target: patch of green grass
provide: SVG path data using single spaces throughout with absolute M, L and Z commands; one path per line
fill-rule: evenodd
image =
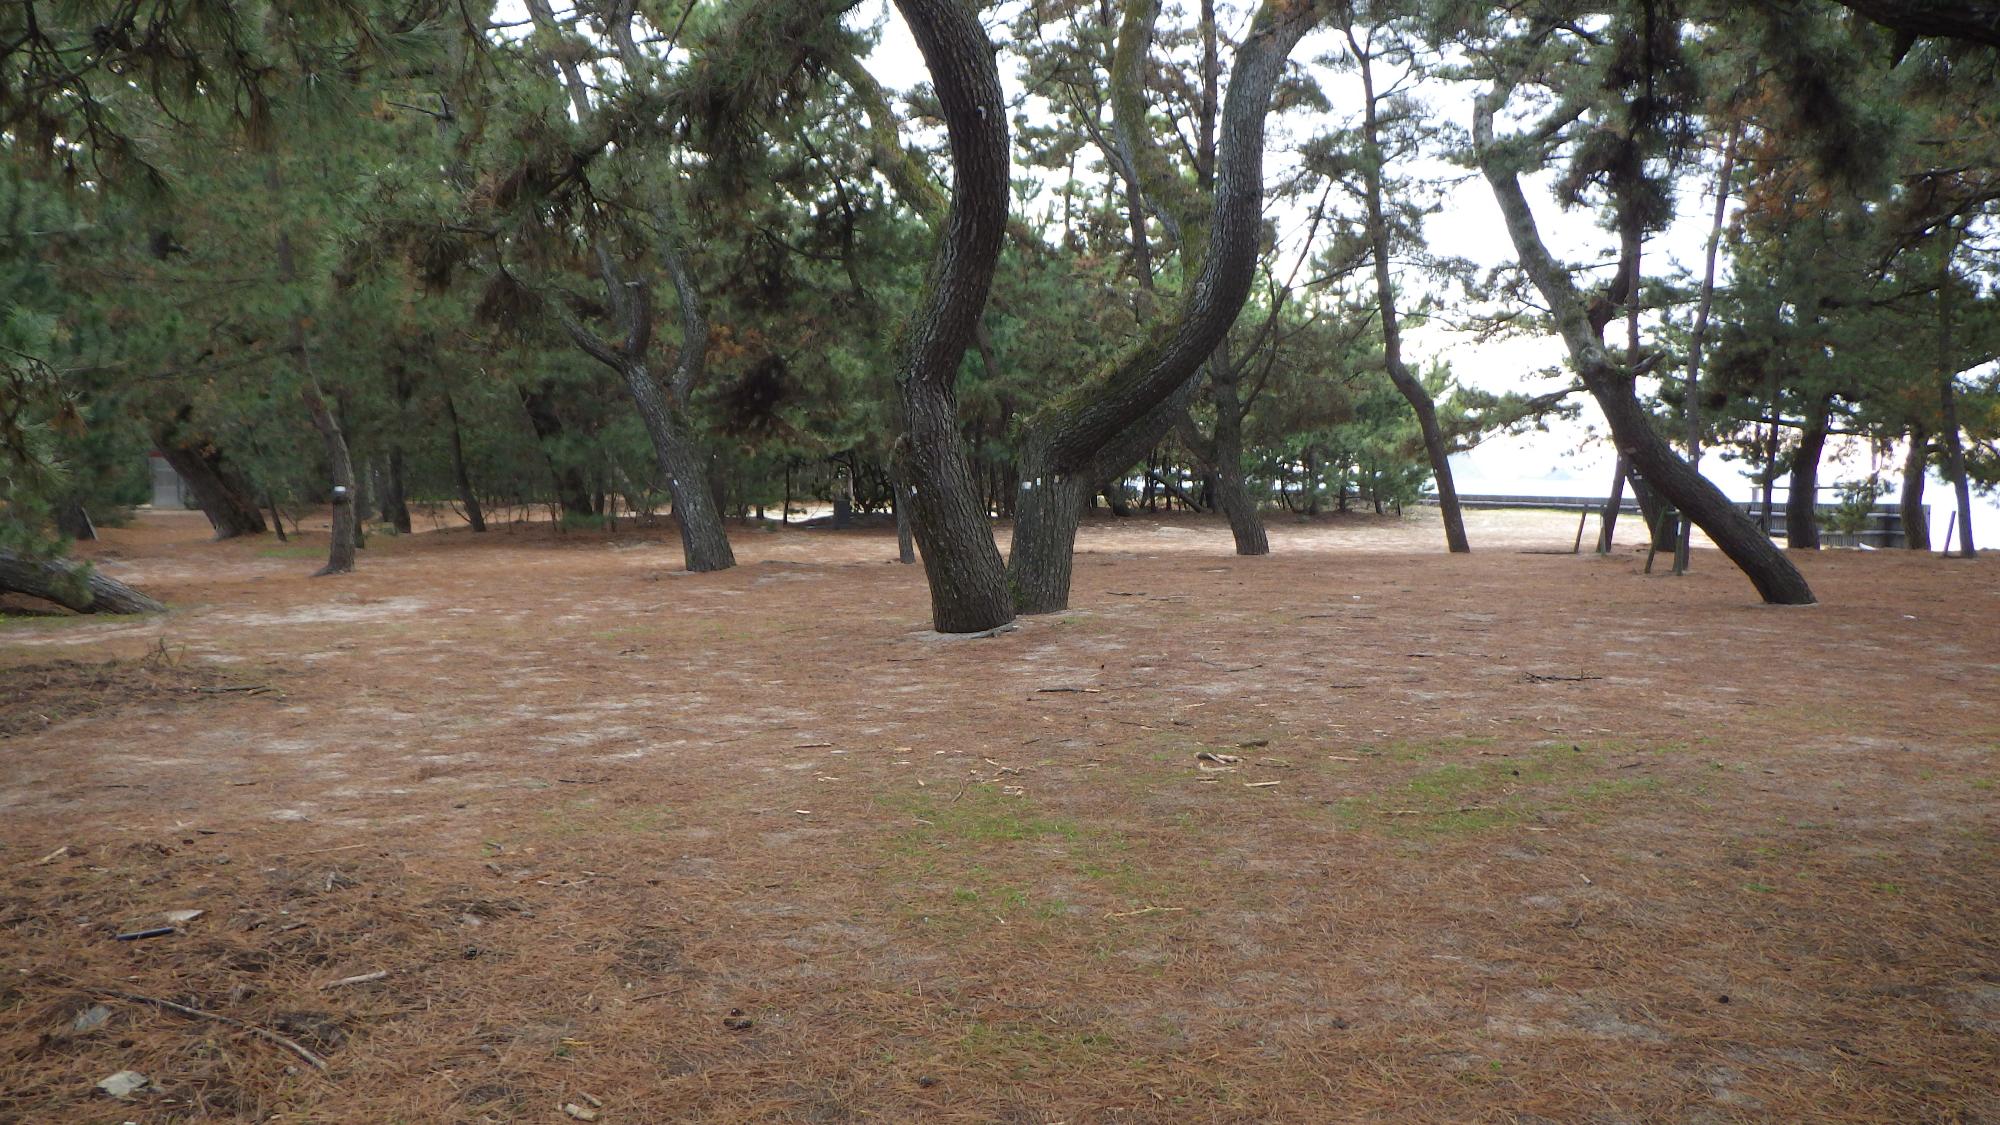
M 965 1065 L 999 1066 L 1019 1078 L 1051 1070 L 1079 1070 L 1114 1065 L 1124 1052 L 1114 1036 L 1095 1031 L 1062 1029 L 1042 1022 L 1020 1021 L 975 1021 L 965 1025 L 952 1046 Z
M 1080 840 L 1086 833 L 1084 827 L 1071 820 L 1037 815 L 1032 804 L 1024 798 L 1004 795 L 992 786 L 972 786 L 954 799 L 940 799 L 924 793 L 911 798 L 883 799 L 892 810 L 920 822 L 903 836 L 903 842 L 920 846 L 956 843 L 990 843 L 1031 841 L 1043 839 Z
M 1362 756 L 1375 756 L 1398 760 L 1417 761 L 1433 759 L 1452 752 L 1493 744 L 1498 740 L 1492 736 L 1445 736 L 1434 739 L 1399 739 L 1358 745 L 1353 752 Z
M 946 936 L 984 931 L 998 924 L 1035 926 L 1076 912 L 1070 898 L 1081 896 L 1093 910 L 1172 904 L 1186 897 L 1188 883 L 1167 866 L 1156 865 L 1113 830 L 1038 811 L 1031 798 L 1006 795 L 991 787 L 974 787 L 955 799 L 927 794 L 878 798 L 878 803 L 915 823 L 886 841 L 889 858 L 882 873 L 904 905 L 899 912 L 935 935 Z
M 260 548 L 257 553 L 259 557 L 272 558 L 302 559 L 323 557 L 327 552 L 325 546 L 299 545 L 276 545 Z
M 550 838 L 566 838 L 587 835 L 651 835 L 673 830 L 681 823 L 671 806 L 664 804 L 637 805 L 609 808 L 593 797 L 566 802 L 540 810 L 537 814 L 537 835 Z
M 94 622 L 117 621 L 130 619 L 132 615 L 74 614 L 51 613 L 47 614 L 0 614 L 0 630 L 11 629 L 57 628 L 74 626 Z
M 1470 763 L 1451 763 L 1425 770 L 1381 792 L 1343 799 L 1334 806 L 1335 814 L 1347 825 L 1406 838 L 1464 835 L 1528 821 L 1550 811 L 1589 819 L 1601 810 L 1659 788 L 1659 780 L 1644 776 L 1580 776 L 1603 768 L 1602 747 L 1577 743 L 1548 748 L 1527 756 L 1489 758 Z M 1642 752 L 1619 744 L 1619 753 Z

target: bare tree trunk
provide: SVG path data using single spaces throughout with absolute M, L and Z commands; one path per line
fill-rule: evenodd
M 1812 402 L 1803 421 L 1799 446 L 1793 455 L 1786 507 L 1788 548 L 1818 550 L 1821 544 L 1817 507 L 1818 472 L 1826 443 L 1831 395 L 1821 395 Z
M 1600 513 L 1600 533 L 1597 549 L 1598 554 L 1609 554 L 1613 550 L 1615 526 L 1622 510 L 1625 488 L 1629 472 L 1629 461 L 1621 452 L 1616 461 L 1611 491 Z
M 1780 440 L 1781 404 L 1778 371 L 1774 364 L 1769 371 L 1767 381 L 1767 395 L 1770 412 L 1768 419 L 1768 435 L 1764 445 L 1764 462 L 1762 478 L 1760 526 L 1767 536 L 1773 534 L 1773 495 L 1777 473 L 1777 462 Z
M 354 473 L 347 446 L 338 423 L 329 409 L 315 378 L 308 371 L 300 392 L 315 427 L 319 432 L 325 445 L 332 473 L 332 527 L 328 561 L 314 576 L 323 576 L 350 572 L 354 569 L 357 540 L 357 512 Z
M 360 539 L 355 478 L 348 445 L 338 422 L 329 409 L 311 364 L 303 313 L 295 312 L 290 321 L 288 349 L 301 377 L 300 396 L 325 445 L 332 476 L 332 530 L 327 562 L 314 577 L 352 572 Z M 278 280 L 288 286 L 299 279 L 289 231 L 279 231 L 276 249 Z M 274 191 L 281 185 L 275 164 L 269 174 L 269 182 Z
M 1258 506 L 1249 491 L 1242 466 L 1242 425 L 1244 410 L 1239 392 L 1238 375 L 1231 363 L 1227 338 L 1210 359 L 1209 389 L 1216 413 L 1215 428 L 1210 460 L 1217 500 L 1230 525 L 1236 553 L 1240 556 L 1260 556 L 1270 553 L 1268 537 Z
M 1478 98 L 1474 119 L 1474 142 L 1481 166 L 1498 202 L 1522 266 L 1553 312 L 1574 367 L 1608 419 L 1616 445 L 1650 484 L 1705 531 L 1752 582 L 1766 603 L 1811 604 L 1815 599 L 1803 576 L 1775 545 L 1732 505 L 1724 494 L 1675 453 L 1636 396 L 1636 371 L 1615 364 L 1605 352 L 1603 341 L 1571 279 L 1544 245 L 1519 180 L 1512 155 L 1495 149 L 1493 116 L 1509 90 L 1504 84 Z
M 1733 173 L 1742 127 L 1737 124 L 1732 127 L 1718 174 L 1712 223 L 1705 249 L 1705 269 L 1691 334 L 1689 363 L 1685 380 L 1683 411 L 1686 424 L 1685 436 L 1689 466 L 1699 472 L 1702 451 L 1701 372 L 1709 320 L 1712 311 L 1719 244 L 1723 232 Z M 1675 553 L 1675 574 L 1684 573 L 1689 566 L 1692 522 L 1683 517 Z
M 1940 372 L 1938 378 L 1942 438 L 1944 442 L 1946 470 L 1953 487 L 1957 510 L 1957 524 L 1960 557 L 1976 558 L 1969 484 L 1958 415 L 1955 383 L 1957 364 L 1953 358 L 1951 296 L 1954 279 L 1951 263 L 1956 237 L 1955 229 L 1948 221 L 1940 235 L 1940 283 L 1938 293 L 1938 347 Z
M 1923 503 L 1926 484 L 1928 457 L 1928 435 L 1921 422 L 1913 422 L 1907 436 L 1909 444 L 1904 463 L 1902 486 L 1899 499 L 1899 510 L 1906 549 L 1928 551 L 1931 546 L 1927 516 Z
M 730 568 L 736 564 L 717 504 L 708 485 L 709 475 L 699 448 L 680 422 L 642 359 L 625 365 L 621 373 L 648 431 L 674 501 L 673 514 L 680 529 L 685 567 L 692 572 L 708 572 Z
M 615 344 L 598 338 L 558 304 L 565 330 L 585 352 L 619 373 L 647 430 L 673 500 L 673 513 L 681 532 L 685 567 L 692 572 L 716 571 L 736 565 L 723 523 L 724 505 L 716 494 L 700 449 L 678 412 L 704 371 L 710 330 L 673 229 L 673 217 L 666 207 L 656 204 L 651 215 L 658 230 L 653 248 L 676 293 L 682 337 L 669 397 L 654 379 L 647 357 L 654 325 L 650 287 L 645 279 L 624 277 L 604 235 L 596 236 L 592 245 L 608 302 L 617 318 L 622 339 Z M 575 59 L 557 50 L 551 58 L 579 122 L 589 122 L 596 116 Z M 608 11 L 605 22 L 627 73 L 637 73 L 644 64 L 630 35 L 631 5 Z M 531 18 L 546 35 L 559 34 L 554 12 L 549 0 L 527 0 Z
M 410 425 L 408 408 L 412 387 L 408 372 L 399 366 L 391 370 L 391 389 L 394 411 L 390 424 L 385 472 L 381 494 L 383 518 L 400 534 L 410 534 L 413 529 L 407 502 L 407 468 L 403 439 Z
M 56 560 L 34 559 L 0 547 L 0 592 L 18 593 L 50 601 L 79 613 L 108 613 L 127 614 L 164 612 L 166 607 L 156 600 L 87 566 Z
M 892 465 L 891 496 L 898 541 L 898 561 L 903 564 L 914 564 L 916 560 L 907 496 L 909 487 L 903 480 L 900 472 Z
M 1441 517 L 1449 553 L 1469 553 L 1470 549 L 1445 440 L 1437 418 L 1435 403 L 1422 382 L 1409 371 L 1402 357 L 1400 328 L 1391 267 L 1390 239 L 1384 204 L 1382 165 L 1385 158 L 1379 135 L 1378 99 L 1374 88 L 1371 53 L 1363 48 L 1350 23 L 1344 30 L 1353 55 L 1359 63 L 1363 89 L 1363 169 L 1371 247 L 1382 331 L 1385 367 L 1393 384 L 1410 406 L 1416 418 L 1435 482 Z

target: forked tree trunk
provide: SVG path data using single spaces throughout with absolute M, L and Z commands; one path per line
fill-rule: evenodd
M 1220 122 L 1214 197 L 1206 241 L 1182 246 L 1182 254 L 1200 252 L 1200 261 L 1176 318 L 1083 382 L 1080 386 L 1034 413 L 1024 424 L 1023 480 L 1007 577 L 1021 613 L 1048 613 L 1067 608 L 1075 538 L 1089 481 L 1102 479 L 1105 450 L 1185 386 L 1222 342 L 1247 297 L 1261 247 L 1264 127 L 1272 96 L 1292 47 L 1324 14 L 1317 4 L 1266 0 L 1239 48 Z
M 49 601 L 79 613 L 110 613 L 127 614 L 164 612 L 166 607 L 156 600 L 91 568 L 58 560 L 33 559 L 0 547 L 0 592 L 19 593 Z
M 697 293 L 672 229 L 674 219 L 665 206 L 656 203 L 651 216 L 658 228 L 654 249 L 676 292 L 681 330 L 679 355 L 672 383 L 673 402 L 653 377 L 647 358 L 653 327 L 651 292 L 646 278 L 625 278 L 604 235 L 595 236 L 592 248 L 622 339 L 615 343 L 598 338 L 566 310 L 558 309 L 567 332 L 584 351 L 619 373 L 646 428 L 673 500 L 673 513 L 681 533 L 685 567 L 692 573 L 731 568 L 735 562 L 721 516 L 726 508 L 695 441 L 677 411 L 701 375 L 709 344 L 709 330 Z M 598 116 L 575 58 L 556 49 L 550 59 L 567 92 L 578 123 L 590 123 Z M 632 4 L 609 8 L 603 20 L 628 76 L 637 76 L 645 67 L 631 34 Z M 552 40 L 561 32 L 549 0 L 526 0 L 531 19 Z
M 958 367 L 984 309 L 1004 234 L 1009 204 L 1009 143 L 1006 113 L 992 47 L 974 9 L 956 0 L 896 0 L 929 69 L 947 129 L 952 161 L 952 202 L 927 280 L 908 329 L 905 358 L 897 380 L 904 416 L 904 432 L 898 450 L 902 472 L 911 485 L 911 522 L 930 588 L 934 628 L 945 633 L 981 632 L 1002 626 L 1014 618 L 999 552 L 959 432 L 955 387 Z
M 1747 576 L 1768 604 L 1811 604 L 1816 600 L 1804 577 L 1776 546 L 1713 485 L 1673 450 L 1637 397 L 1635 372 L 1612 361 L 1567 271 L 1554 259 L 1543 242 L 1511 156 L 1495 148 L 1493 124 L 1495 112 L 1510 90 L 1503 85 L 1479 97 L 1474 114 L 1474 143 L 1481 167 L 1497 199 L 1521 265 L 1553 312 L 1572 363 L 1606 417 L 1618 449 L 1660 493 L 1697 524 Z

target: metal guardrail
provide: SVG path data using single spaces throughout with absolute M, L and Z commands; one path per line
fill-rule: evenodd
M 1883 547 L 1902 547 L 1905 543 L 1900 506 L 1879 503 L 1868 512 L 1868 525 L 1856 532 L 1835 532 L 1825 527 L 1828 520 L 1839 511 L 1838 505 L 1816 505 L 1822 524 L 1822 540 L 1835 545 L 1857 543 Z M 1462 508 L 1474 510 L 1549 510 L 1571 512 L 1595 512 L 1603 509 L 1604 497 L 1536 496 L 1512 494 L 1459 494 Z M 1787 524 L 1783 497 L 1773 500 L 1771 527 L 1767 530 L 1774 538 L 1785 536 Z M 1754 521 L 1761 517 L 1762 500 L 1735 503 Z M 1637 501 L 1628 496 L 1620 506 L 1621 515 L 1640 511 Z M 1438 503 L 1435 495 L 1425 495 L 1417 502 L 1434 506 Z M 1923 517 L 1928 521 L 1930 510 L 1926 504 Z

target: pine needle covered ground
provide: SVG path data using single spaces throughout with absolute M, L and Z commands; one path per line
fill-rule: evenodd
M 1800 559 L 1824 604 L 1770 609 L 1711 551 L 1688 578 L 1645 577 L 1629 548 L 1607 559 L 1519 553 L 1568 543 L 1563 518 L 1479 517 L 1469 558 L 1435 553 L 1436 528 L 1357 519 L 1274 526 L 1274 556 L 1237 560 L 1220 523 L 1135 521 L 1087 526 L 1073 609 L 979 641 L 928 635 L 923 582 L 884 533 L 736 532 L 741 568 L 690 578 L 670 531 L 554 535 L 546 526 L 373 538 L 361 573 L 331 581 L 258 543 L 205 543 L 199 516 L 173 514 L 107 533 L 108 567 L 174 605 L 165 620 L 8 619 L 0 636 L 0 1117 L 34 1120 L 619 1121 L 1980 1121 L 2000 1116 L 2000 845 L 2000 564 L 1836 551 Z M 163 651 L 189 690 L 145 690 L 107 673 L 98 705 L 16 723 L 56 661 L 135 661 Z M 126 1104 L 93 1089 L 122 1069 L 150 1079 Z

